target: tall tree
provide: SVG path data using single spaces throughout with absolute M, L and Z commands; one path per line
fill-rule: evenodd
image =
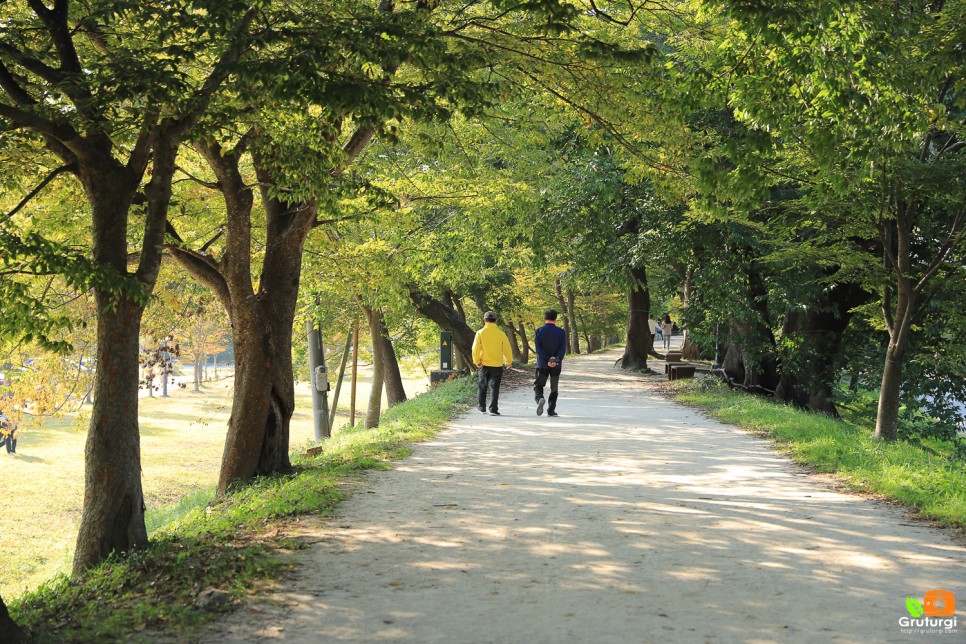
M 14 133 L 6 139 L 30 153 L 41 142 L 47 154 L 78 179 L 90 207 L 92 255 L 96 270 L 106 278 L 93 283 L 97 304 L 97 367 L 94 406 L 87 440 L 85 501 L 74 561 L 76 571 L 98 562 L 114 551 L 127 551 L 146 543 L 137 418 L 137 376 L 138 330 L 146 299 L 155 282 L 161 262 L 161 246 L 177 152 L 182 136 L 193 126 L 247 47 L 248 31 L 256 10 L 236 2 L 206 3 L 201 12 L 178 3 L 54 2 L 52 6 L 31 0 L 26 5 L 5 3 L 0 11 L 4 27 L 0 40 L 0 129 Z M 137 261 L 133 271 L 128 268 L 132 238 Z
M 911 330 L 925 314 L 924 304 L 945 288 L 966 234 L 966 172 L 966 106 L 963 89 L 966 68 L 961 54 L 966 6 L 961 2 L 935 2 L 922 0 L 898 5 L 806 2 L 779 9 L 734 2 L 713 3 L 728 12 L 733 80 L 726 97 L 739 120 L 758 133 L 763 148 L 784 148 L 783 162 L 764 171 L 794 176 L 802 187 L 803 217 L 812 220 L 821 245 L 845 255 L 856 252 L 855 239 L 874 242 L 857 246 L 877 254 L 877 262 L 865 261 L 859 280 L 880 292 L 882 319 L 890 339 L 883 364 L 875 436 L 889 440 L 896 439 L 903 365 L 908 356 Z M 814 222 L 814 212 L 822 212 L 825 222 Z
M 334 225 L 340 218 L 338 200 L 365 186 L 349 170 L 377 134 L 392 138 L 402 117 L 418 120 L 444 119 L 461 107 L 475 111 L 489 99 L 484 82 L 474 76 L 484 63 L 477 52 L 447 46 L 456 35 L 482 29 L 478 21 L 497 10 L 488 5 L 474 8 L 473 13 L 449 12 L 443 3 L 420 3 L 404 8 L 385 1 L 372 5 L 361 1 L 290 9 L 287 5 L 268 10 L 275 32 L 288 36 L 267 54 L 238 69 L 235 95 L 195 144 L 217 180 L 206 182 L 222 192 L 227 214 L 223 240 L 193 244 L 173 225 L 168 247 L 179 262 L 214 289 L 226 307 L 232 321 L 236 361 L 235 399 L 219 484 L 220 491 L 235 481 L 288 468 L 288 425 L 294 406 L 291 357 L 292 333 L 304 246 L 312 228 L 325 226 L 337 238 Z M 250 186 L 257 183 L 265 216 L 264 253 L 256 287 L 252 285 L 255 228 L 252 215 L 255 199 Z M 249 162 L 257 182 L 243 178 Z M 277 75 L 280 60 L 285 62 L 286 79 Z

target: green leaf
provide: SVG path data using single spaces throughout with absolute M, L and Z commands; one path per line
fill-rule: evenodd
M 921 617 L 924 613 L 924 608 L 920 601 L 909 596 L 906 600 L 906 606 L 908 611 L 912 617 L 916 618 Z

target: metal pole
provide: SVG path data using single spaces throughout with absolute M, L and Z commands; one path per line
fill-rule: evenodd
M 313 415 L 314 438 L 319 441 L 323 436 L 321 414 L 321 393 L 318 389 L 316 382 L 316 369 L 320 364 L 320 349 L 318 341 L 318 336 L 312 321 L 306 321 L 306 326 L 307 340 L 309 355 L 309 368 L 311 395 Z
M 353 361 L 351 373 L 350 406 L 350 419 L 349 424 L 351 428 L 355 425 L 356 399 L 357 384 L 358 364 L 359 328 L 359 321 L 357 318 L 354 323 L 353 342 Z
M 346 339 L 334 393 L 330 415 L 330 420 L 329 424 L 330 428 L 334 427 L 336 413 L 339 396 L 351 346 L 350 342 L 352 335 L 351 326 L 346 335 Z
M 325 381 L 321 389 L 321 413 L 322 431 L 323 437 L 328 438 L 331 436 L 331 426 L 329 422 L 328 395 L 328 389 L 329 385 L 325 358 L 324 345 L 321 332 L 321 324 L 318 330 L 318 342 L 322 372 Z M 317 386 L 317 389 L 321 388 Z

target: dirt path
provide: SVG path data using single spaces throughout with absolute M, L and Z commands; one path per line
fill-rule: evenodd
M 508 391 L 501 402 L 502 417 L 465 414 L 435 441 L 421 445 L 392 471 L 375 473 L 318 532 L 316 543 L 302 553 L 296 578 L 268 599 L 249 604 L 212 627 L 204 641 L 369 642 L 891 642 L 966 639 L 966 622 L 953 634 L 919 636 L 901 632 L 906 597 L 920 598 L 931 589 L 952 590 L 966 606 L 966 550 L 943 533 L 908 520 L 898 508 L 835 491 L 775 453 L 768 443 L 664 400 L 638 378 L 613 369 L 618 353 L 610 352 L 566 362 L 558 418 L 537 417 L 529 390 Z

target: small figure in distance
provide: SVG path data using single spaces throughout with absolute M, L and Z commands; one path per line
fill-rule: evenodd
M 562 366 L 562 362 L 567 349 L 567 336 L 566 331 L 556 326 L 556 321 L 558 314 L 554 309 L 548 309 L 545 313 L 545 324 L 535 331 L 534 339 L 537 356 L 536 375 L 533 387 L 537 406 L 536 412 L 538 416 L 543 414 L 544 406 L 547 405 L 547 415 L 553 417 L 558 415 L 555 410 L 558 397 L 558 384 Z M 550 395 L 546 400 L 543 394 L 548 377 L 550 381 Z
M 651 340 L 651 351 L 656 350 L 655 339 L 656 333 L 660 332 L 659 331 L 659 325 L 657 321 L 653 316 L 649 314 L 648 319 L 648 332 L 650 336 Z
M 6 445 L 6 450 L 8 454 L 15 455 L 17 442 L 16 435 L 17 425 L 5 411 L 4 409 L 0 408 L 0 446 Z M 9 391 L 3 394 L 3 406 L 6 407 L 12 403 L 13 394 Z
M 478 410 L 482 413 L 486 413 L 487 396 L 488 390 L 490 399 L 489 414 L 494 415 L 500 415 L 499 408 L 499 393 L 505 366 L 512 364 L 512 357 L 509 341 L 506 335 L 496 323 L 497 319 L 496 312 L 488 311 L 483 315 L 484 325 L 476 334 L 472 348 L 472 353 L 474 362 L 478 368 Z
M 661 331 L 663 339 L 664 350 L 670 350 L 671 346 L 671 340 L 673 332 L 673 325 L 670 316 L 666 313 L 663 318 L 662 328 Z

